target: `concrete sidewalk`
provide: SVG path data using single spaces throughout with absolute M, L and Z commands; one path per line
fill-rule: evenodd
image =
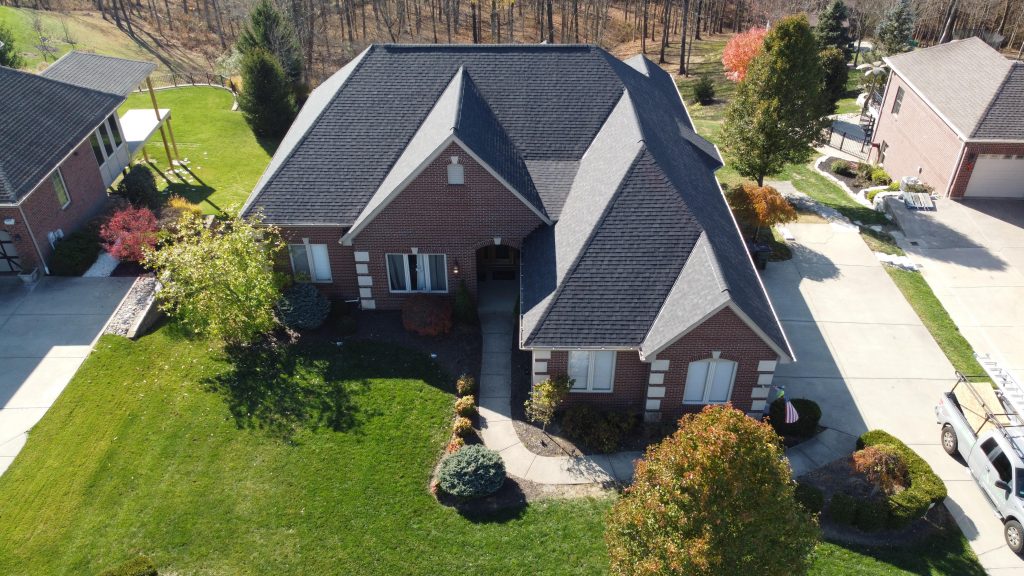
M 605 485 L 632 482 L 634 461 L 642 455 L 638 452 L 632 452 L 582 457 L 552 457 L 536 455 L 522 444 L 514 428 L 511 418 L 511 354 L 513 346 L 515 292 L 510 299 L 501 287 L 491 291 L 481 287 L 479 310 L 483 345 L 479 394 L 480 433 L 485 445 L 501 454 L 510 475 L 540 484 L 562 485 L 595 483 Z
M 28 432 L 42 417 L 59 396 L 88 354 L 107 321 L 131 286 L 135 278 L 68 278 L 44 277 L 35 287 L 27 288 L 17 280 L 0 283 L 0 402 L 0 475 L 8 468 L 27 440 Z
M 900 438 L 922 456 L 945 482 L 950 493 L 946 503 L 984 566 L 991 573 L 1024 573 L 1024 562 L 1003 544 L 1002 526 L 965 468 L 942 451 L 933 407 L 954 382 L 953 367 L 854 228 L 836 224 L 797 224 L 789 226 L 796 239 L 792 261 L 770 263 L 763 279 L 799 361 L 778 367 L 774 382 L 785 385 L 789 398 L 810 398 L 822 405 L 822 425 L 830 429 L 813 441 L 788 452 L 795 471 L 801 473 L 827 462 L 830 458 L 849 455 L 857 436 L 869 429 L 883 429 Z

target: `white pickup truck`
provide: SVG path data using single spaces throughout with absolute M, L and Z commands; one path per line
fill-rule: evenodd
M 1007 399 L 1002 388 L 993 389 L 990 383 L 971 383 L 958 373 L 958 382 L 950 392 L 945 393 L 935 409 L 937 420 L 941 427 L 941 442 L 945 451 L 952 456 L 959 455 L 964 459 L 972 475 L 1004 523 L 1005 542 L 1018 555 L 1024 551 L 1024 483 L 1024 419 Z

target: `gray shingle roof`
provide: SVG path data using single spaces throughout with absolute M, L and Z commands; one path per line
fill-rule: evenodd
M 325 223 L 355 226 L 348 234 L 358 234 L 359 223 L 384 201 L 381 190 L 392 190 L 452 132 L 530 203 L 536 203 L 556 223 L 536 230 L 522 245 L 522 344 L 532 347 L 629 347 L 642 350 L 654 325 L 661 340 L 684 332 L 689 316 L 661 313 L 672 292 L 680 299 L 713 276 L 719 291 L 694 300 L 693 310 L 700 311 L 723 300 L 733 304 L 782 355 L 792 355 L 713 174 L 722 162 L 715 147 L 696 134 L 670 75 L 641 58 L 624 63 L 594 46 L 391 46 L 372 46 L 313 94 L 247 203 L 247 211 L 262 209 L 272 224 Z M 695 246 L 702 237 L 703 254 L 690 260 Z
M 1024 63 L 1016 62 L 979 123 L 972 137 L 982 139 L 1005 140 L 1024 140 Z
M 884 60 L 907 81 L 945 117 L 961 135 L 967 138 L 978 137 L 984 123 L 985 138 L 1002 139 L 1006 138 L 999 130 L 1008 123 L 1011 135 L 1020 128 L 1014 120 L 1019 119 L 1024 109 L 1024 104 L 1019 97 L 1015 102 L 1011 98 L 1003 99 L 999 94 L 1014 64 L 976 36 L 889 57 Z M 1002 104 L 991 111 L 990 106 L 997 100 Z
M 89 89 L 121 96 L 126 96 L 139 87 L 156 67 L 155 63 L 130 60 L 78 51 L 72 51 L 62 57 L 43 71 L 41 75 L 47 78 Z
M 123 97 L 87 89 L 12 69 L 0 67 L 0 202 L 15 203 L 36 187 L 67 155 L 121 104 Z

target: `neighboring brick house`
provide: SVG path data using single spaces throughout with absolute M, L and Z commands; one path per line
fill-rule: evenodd
M 696 134 L 671 76 L 640 56 L 623 63 L 599 48 L 583 46 L 422 46 L 374 45 L 314 90 L 243 209 L 280 228 L 289 245 L 288 265 L 297 279 L 312 281 L 335 298 L 358 302 L 363 309 L 398 309 L 410 294 L 427 293 L 450 298 L 463 282 L 470 292 L 486 299 L 495 285 L 518 286 L 520 317 L 519 347 L 532 352 L 533 382 L 561 373 L 577 381 L 569 402 L 589 402 L 647 413 L 648 419 L 673 418 L 707 404 L 728 402 L 755 415 L 762 411 L 777 361 L 789 362 L 793 355 L 713 173 L 722 164 L 716 148 Z
M 970 38 L 885 58 L 891 70 L 872 141 L 872 160 L 881 163 L 893 178 L 913 176 L 934 187 L 938 194 L 955 198 L 1024 198 L 1024 63 L 1009 60 L 978 38 Z
M 151 109 L 148 117 L 128 125 L 116 113 L 129 93 L 148 77 L 156 65 L 72 51 L 38 75 L 0 67 L 0 274 L 49 272 L 47 265 L 58 242 L 88 221 L 102 208 L 107 198 L 106 189 L 129 163 L 132 153 L 159 123 Z

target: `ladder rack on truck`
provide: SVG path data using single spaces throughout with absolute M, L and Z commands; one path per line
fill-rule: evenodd
M 957 400 L 960 408 L 976 436 L 980 436 L 985 429 L 990 426 L 998 430 L 1020 458 L 1024 461 L 1024 448 L 1018 443 L 1023 439 L 1010 433 L 1011 428 L 1024 428 L 1024 411 L 1020 411 L 1008 398 L 998 382 L 996 389 L 987 394 L 990 384 L 986 382 L 980 383 L 971 383 L 961 372 L 955 372 L 958 379 L 951 392 Z M 964 398 L 955 395 L 958 387 L 970 391 L 970 397 Z M 998 405 L 999 409 L 992 407 L 993 403 Z

